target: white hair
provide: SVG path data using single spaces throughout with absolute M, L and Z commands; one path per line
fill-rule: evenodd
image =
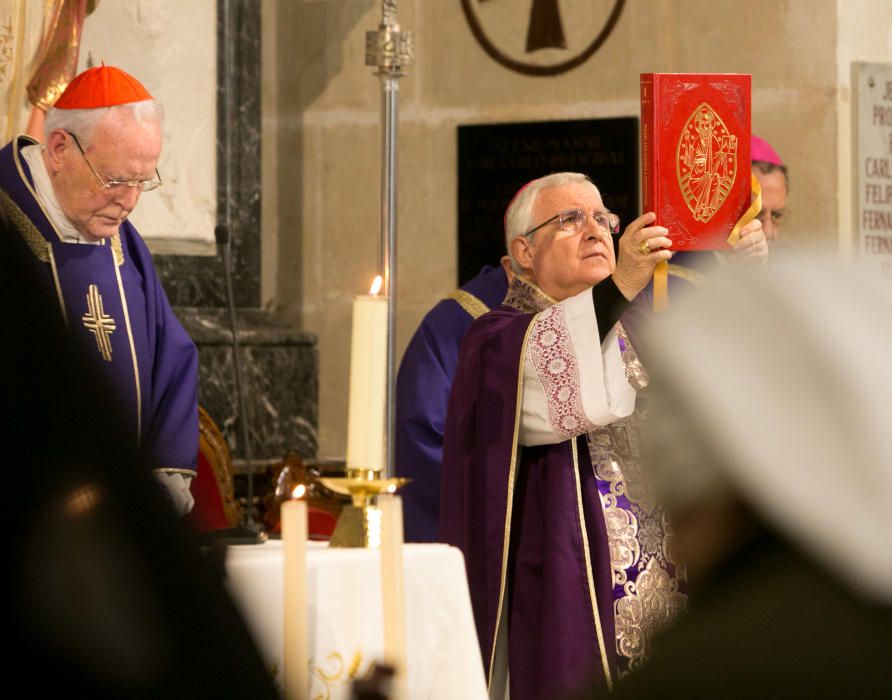
M 532 220 L 534 204 L 541 192 L 573 183 L 588 183 L 600 198 L 600 193 L 590 178 L 581 173 L 569 172 L 559 172 L 542 177 L 532 181 L 519 190 L 510 203 L 506 211 L 504 222 L 506 248 L 511 261 L 512 268 L 517 274 L 523 270 L 515 259 L 511 249 L 511 243 L 513 239 L 524 234 L 536 225 Z
M 156 123 L 161 127 L 163 120 L 163 108 L 155 99 L 150 99 L 109 107 L 89 109 L 60 109 L 53 107 L 48 110 L 45 123 L 45 132 L 48 136 L 52 131 L 59 129 L 75 134 L 84 150 L 88 148 L 96 129 L 104 118 L 114 110 L 129 110 L 138 124 L 145 122 Z

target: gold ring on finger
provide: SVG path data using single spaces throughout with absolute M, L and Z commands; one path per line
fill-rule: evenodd
M 637 247 L 638 251 L 644 255 L 648 255 L 651 251 L 648 240 L 644 240 L 639 243 Z

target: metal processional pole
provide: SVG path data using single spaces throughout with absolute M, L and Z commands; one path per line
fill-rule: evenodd
M 366 65 L 378 67 L 375 73 L 380 79 L 382 92 L 382 163 L 379 267 L 382 271 L 388 304 L 386 395 L 386 477 L 394 477 L 395 406 L 396 282 L 397 151 L 398 97 L 398 80 L 405 75 L 404 69 L 413 63 L 414 44 L 411 32 L 400 30 L 396 15 L 396 0 L 382 0 L 382 19 L 377 30 L 366 33 Z

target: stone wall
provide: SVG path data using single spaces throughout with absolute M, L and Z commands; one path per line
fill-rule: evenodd
M 638 115 L 638 75 L 642 72 L 745 72 L 753 74 L 753 128 L 777 147 L 791 167 L 790 215 L 785 234 L 800 244 L 836 246 L 842 234 L 837 227 L 842 173 L 836 167 L 837 147 L 847 152 L 840 134 L 840 111 L 845 109 L 845 63 L 863 51 L 855 26 L 871 35 L 871 52 L 888 55 L 888 3 L 878 0 L 843 3 L 832 0 L 755 0 L 745 5 L 704 0 L 628 0 L 611 36 L 584 64 L 560 76 L 535 77 L 512 72 L 489 57 L 474 38 L 458 1 L 404 0 L 398 4 L 400 24 L 416 33 L 416 64 L 401 82 L 399 142 L 398 347 L 401 352 L 426 309 L 456 285 L 457 197 L 457 125 Z M 274 58 L 264 66 L 264 84 L 275 91 L 273 110 L 264 114 L 264 138 L 275 138 L 276 148 L 264 165 L 265 177 L 275 179 L 279 258 L 263 271 L 264 283 L 279 305 L 299 310 L 303 327 L 319 334 L 321 363 L 320 442 L 322 454 L 341 455 L 345 446 L 350 298 L 367 288 L 376 267 L 379 200 L 380 98 L 378 81 L 364 64 L 364 34 L 378 25 L 380 9 L 369 0 L 329 0 L 325 2 L 265 3 L 263 11 L 273 15 Z M 562 12 L 574 13 L 574 2 L 561 2 Z

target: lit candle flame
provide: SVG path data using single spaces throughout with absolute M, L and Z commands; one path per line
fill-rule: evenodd
M 380 291 L 383 284 L 383 279 L 381 275 L 375 277 L 373 282 L 369 291 L 370 295 L 377 295 Z
M 386 492 L 391 494 L 396 493 L 397 488 L 395 484 L 389 484 L 386 489 Z
M 306 486 L 303 484 L 299 484 L 295 486 L 292 492 L 292 499 L 300 499 L 305 495 L 306 491 Z

